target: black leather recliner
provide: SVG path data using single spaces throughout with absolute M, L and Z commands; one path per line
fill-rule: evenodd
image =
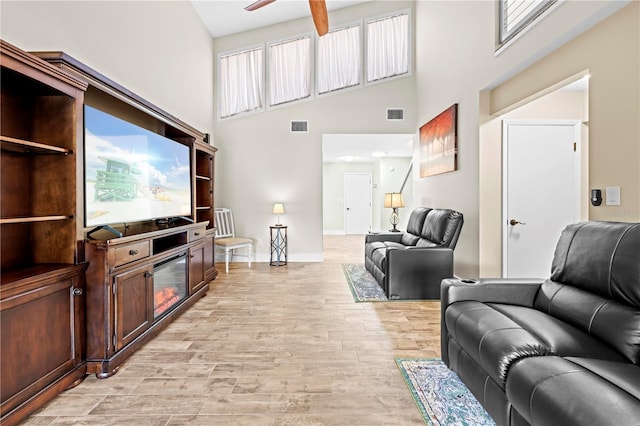
M 463 214 L 449 209 L 435 209 L 420 207 L 411 212 L 408 222 L 406 232 L 394 233 L 370 234 L 365 237 L 365 267 L 375 278 L 389 299 L 440 299 L 440 285 L 443 279 L 453 277 L 453 252 L 463 224 Z
M 640 223 L 584 222 L 568 226 L 563 232 L 556 247 L 550 278 L 544 281 L 516 279 L 481 279 L 474 283 L 450 279 L 442 281 L 442 315 L 441 348 L 443 361 L 454 370 L 499 425 L 595 425 L 638 426 L 640 420 Z

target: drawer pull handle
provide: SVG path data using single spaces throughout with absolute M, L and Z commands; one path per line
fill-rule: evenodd
M 199 232 L 195 232 L 194 234 L 195 236 L 199 236 L 201 234 Z
M 83 289 L 81 288 L 74 288 L 73 291 L 73 295 L 75 296 L 79 296 L 83 294 Z
M 131 256 L 138 254 L 138 250 L 133 250 L 133 249 L 129 251 L 129 255 L 133 255 Z

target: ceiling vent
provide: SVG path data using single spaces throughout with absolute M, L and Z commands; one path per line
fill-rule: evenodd
M 308 121 L 291 121 L 290 129 L 291 133 L 307 133 L 308 131 Z
M 403 121 L 404 119 L 404 109 L 402 108 L 388 108 L 387 111 L 387 120 L 390 121 Z

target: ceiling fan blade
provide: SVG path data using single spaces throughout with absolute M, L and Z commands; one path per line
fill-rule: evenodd
M 253 11 L 269 4 L 275 1 L 276 0 L 259 0 L 245 7 L 245 10 L 249 11 Z
M 309 3 L 312 16 L 318 35 L 321 36 L 325 35 L 328 31 L 328 18 L 325 0 L 309 0 Z

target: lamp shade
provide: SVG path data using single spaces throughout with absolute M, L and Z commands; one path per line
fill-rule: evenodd
M 275 203 L 273 209 L 273 214 L 284 214 L 284 207 L 282 203 Z
M 405 204 L 402 193 L 386 193 L 385 196 L 384 203 L 384 207 L 387 208 L 396 208 L 405 207 Z

